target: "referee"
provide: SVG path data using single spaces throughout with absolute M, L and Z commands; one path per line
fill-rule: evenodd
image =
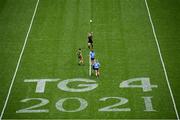
M 91 51 L 93 48 L 93 32 L 89 32 L 91 33 L 88 33 L 88 47 Z

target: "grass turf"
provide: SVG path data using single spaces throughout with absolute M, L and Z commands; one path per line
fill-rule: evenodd
M 23 57 L 16 77 L 5 113 L 3 118 L 33 118 L 78 118 L 126 118 L 176 118 L 171 99 L 164 75 L 161 63 L 152 31 L 145 5 L 143 0 L 63 0 L 60 1 L 40 0 L 37 12 Z M 2 17 L 0 23 L 2 27 L 0 29 L 8 34 L 1 33 L 1 53 L 0 66 L 1 74 L 0 78 L 2 87 L 0 100 L 2 101 L 1 108 L 3 107 L 5 99 L 17 61 L 28 27 L 36 2 L 35 0 L 26 1 L 20 0 L 15 2 L 12 0 L 2 1 L 4 7 L 0 9 Z M 169 26 L 170 29 L 164 29 L 165 23 L 170 19 L 164 19 L 165 15 L 161 14 L 163 10 L 160 6 L 161 1 L 148 1 L 154 22 L 157 27 L 157 33 L 162 51 L 170 78 L 171 83 L 175 94 L 175 99 L 178 106 L 179 97 L 178 96 L 178 83 L 177 78 L 179 78 L 177 69 L 178 59 L 173 61 L 172 57 L 178 56 L 178 46 L 178 36 L 179 30 L 175 28 L 179 15 L 176 20 L 172 14 L 176 15 L 173 11 L 179 8 L 172 1 L 170 9 L 166 9 L 171 16 L 171 21 L 175 20 L 175 25 L 173 21 Z M 75 93 L 65 92 L 57 88 L 58 82 L 47 83 L 44 95 L 35 93 L 35 83 L 23 83 L 24 79 L 60 78 L 61 80 L 75 78 L 88 78 L 88 55 L 89 51 L 86 44 L 87 31 L 94 31 L 94 43 L 96 55 L 101 64 L 101 76 L 98 80 L 94 77 L 89 78 L 96 80 L 99 85 L 95 90 L 83 93 Z M 85 110 L 73 113 L 61 112 L 55 108 L 55 103 L 60 99 L 66 97 L 79 97 L 87 100 L 88 106 Z M 136 88 L 131 89 L 118 87 L 120 82 L 129 79 L 139 77 L 150 77 L 151 83 L 159 86 L 150 92 L 143 93 L 142 89 Z M 130 101 L 118 108 L 131 108 L 131 112 L 98 112 L 98 109 L 116 103 L 118 100 L 109 100 L 105 102 L 98 101 L 99 99 L 108 96 L 117 96 L 126 98 Z M 26 98 L 46 98 L 51 102 L 39 109 L 49 109 L 49 113 L 16 113 L 17 110 L 39 103 L 35 101 L 23 103 L 19 101 Z M 153 96 L 152 101 L 155 112 L 146 112 L 144 107 L 143 96 Z M 80 46 L 83 50 L 83 54 L 85 59 L 85 66 L 77 66 L 76 51 Z M 78 108 L 78 102 L 70 100 L 64 103 L 64 107 L 68 110 Z M 162 6 L 166 7 L 170 3 L 167 0 Z M 91 26 L 89 22 L 91 18 L 93 22 Z M 169 42 L 173 44 L 172 47 L 169 47 Z M 165 33 L 169 30 L 169 34 Z M 173 42 L 177 46 L 175 48 Z

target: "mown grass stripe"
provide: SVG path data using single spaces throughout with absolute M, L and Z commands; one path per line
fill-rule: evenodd
M 33 15 L 30 23 L 29 28 L 26 35 L 22 49 L 20 54 L 19 57 L 16 67 L 13 77 L 11 81 L 11 82 L 8 92 L 4 105 L 1 113 L 0 120 L 2 119 L 3 115 L 7 105 L 9 98 L 9 97 L 11 93 L 12 87 L 14 83 L 17 73 L 17 72 L 19 68 L 19 66 L 21 62 L 22 56 L 24 52 L 26 46 L 30 31 L 31 31 L 32 26 L 36 13 L 39 3 L 39 0 L 37 0 Z

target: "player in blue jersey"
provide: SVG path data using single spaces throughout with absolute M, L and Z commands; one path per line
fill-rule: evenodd
M 99 70 L 100 66 L 100 62 L 99 64 L 98 60 L 95 60 L 93 66 L 93 70 L 95 70 L 96 77 L 98 78 L 100 74 Z
M 92 49 L 90 52 L 91 65 L 95 64 L 94 63 L 95 57 L 95 53 Z

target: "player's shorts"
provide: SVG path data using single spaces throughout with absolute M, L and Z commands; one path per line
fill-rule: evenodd
M 91 58 L 92 62 L 95 58 Z
M 88 41 L 88 46 L 91 46 L 93 44 L 89 42 Z
M 98 68 L 93 68 L 93 69 L 98 71 L 100 69 Z

